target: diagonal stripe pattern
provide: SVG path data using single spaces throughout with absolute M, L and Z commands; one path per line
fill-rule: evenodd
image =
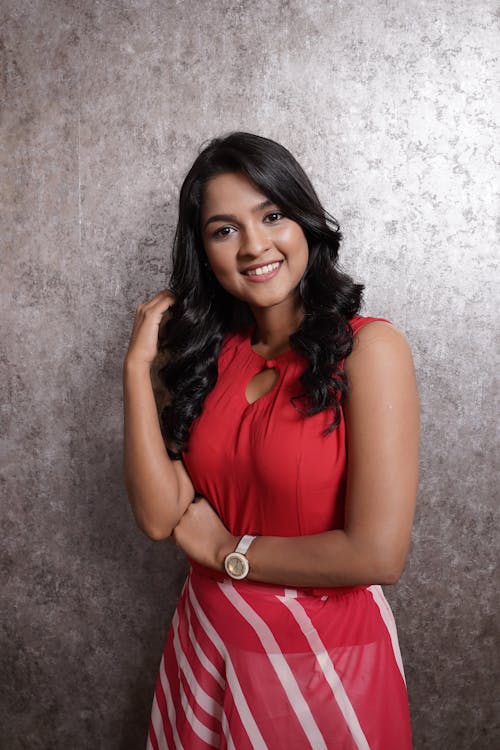
M 303 750 L 411 750 L 411 739 L 407 695 L 393 616 L 380 587 L 363 587 L 333 596 L 315 596 L 305 591 L 250 582 L 216 581 L 192 571 L 184 588 L 171 625 L 160 667 L 152 709 L 147 750 Z

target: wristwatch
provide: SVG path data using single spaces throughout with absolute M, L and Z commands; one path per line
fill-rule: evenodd
M 224 566 L 225 570 L 230 577 L 237 580 L 241 580 L 247 577 L 249 570 L 249 564 L 245 554 L 256 537 L 252 535 L 244 535 L 240 540 L 235 550 L 227 555 L 224 560 Z

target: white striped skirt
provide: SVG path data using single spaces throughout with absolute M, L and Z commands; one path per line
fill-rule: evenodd
M 410 750 L 411 732 L 406 686 L 393 615 L 380 586 L 333 590 L 331 595 L 314 595 L 305 591 L 230 579 L 219 581 L 191 571 L 183 590 L 167 638 L 156 685 L 147 746 L 147 750 L 207 750 L 211 748 L 234 750 L 327 750 Z

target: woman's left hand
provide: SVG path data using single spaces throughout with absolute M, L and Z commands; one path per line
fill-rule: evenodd
M 174 542 L 191 558 L 202 565 L 219 570 L 223 570 L 223 561 L 226 555 L 234 550 L 238 542 L 238 537 L 233 536 L 224 525 L 206 498 L 201 497 L 196 499 L 190 504 L 173 532 Z

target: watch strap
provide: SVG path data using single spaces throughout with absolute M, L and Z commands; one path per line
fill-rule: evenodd
M 244 535 L 240 540 L 237 546 L 234 551 L 235 553 L 245 554 L 256 537 L 255 535 Z

